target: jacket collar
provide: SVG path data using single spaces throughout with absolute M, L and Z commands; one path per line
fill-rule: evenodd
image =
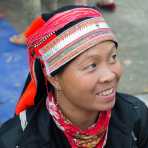
M 62 131 L 56 126 L 52 118 L 48 112 L 45 106 L 45 104 L 40 104 L 30 113 L 29 120 L 28 124 L 20 140 L 19 144 L 23 147 L 27 147 L 29 144 L 29 143 L 33 141 L 33 146 L 36 147 L 38 146 L 39 148 L 46 147 L 54 148 L 58 147 L 63 148 L 70 148 L 70 147 L 66 138 Z M 28 137 L 30 138 L 27 138 Z
M 43 140 L 42 139 L 42 144 L 44 145 L 48 145 L 49 143 L 50 147 L 52 145 L 57 145 L 54 147 L 66 148 L 70 148 L 69 144 L 68 143 L 67 139 L 62 131 L 58 128 L 54 122 L 52 117 L 48 112 L 45 106 L 40 113 L 39 117 L 37 123 L 38 121 L 38 126 L 39 132 Z

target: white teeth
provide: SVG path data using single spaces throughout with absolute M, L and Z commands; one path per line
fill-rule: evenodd
M 99 93 L 97 93 L 97 95 L 102 96 L 107 96 L 113 93 L 113 88 L 111 88 L 106 90 L 105 90 Z

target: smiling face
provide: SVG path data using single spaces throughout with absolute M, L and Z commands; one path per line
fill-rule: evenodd
M 114 105 L 116 100 L 115 95 L 117 87 L 118 82 L 120 78 L 122 71 L 120 64 L 117 58 L 117 50 L 115 44 L 111 41 L 105 41 L 89 49 L 83 53 L 74 60 L 66 67 L 62 73 L 55 76 L 56 77 L 54 82 L 52 81 L 61 91 L 62 93 L 61 97 L 58 101 L 57 99 L 59 105 L 63 108 L 68 108 L 66 109 L 70 111 L 72 110 L 95 111 L 105 111 L 111 109 Z

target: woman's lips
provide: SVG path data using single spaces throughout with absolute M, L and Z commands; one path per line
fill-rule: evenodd
M 114 88 L 112 87 L 107 89 L 106 89 L 100 92 L 96 93 L 96 96 L 100 98 L 100 99 L 104 99 L 110 101 L 114 99 L 115 97 L 116 92 Z

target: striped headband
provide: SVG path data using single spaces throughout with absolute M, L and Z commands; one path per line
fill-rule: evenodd
M 46 74 L 50 76 L 50 74 L 83 52 L 101 42 L 107 40 L 111 40 L 115 42 L 117 44 L 116 38 L 114 36 L 111 29 L 107 24 L 104 19 L 101 13 L 97 10 L 90 7 L 91 8 L 85 7 L 87 8 L 84 7 L 80 8 L 76 8 L 63 12 L 57 14 L 50 19 L 34 34 L 28 38 L 27 43 L 28 47 L 31 52 L 34 52 L 35 55 L 42 60 L 45 66 L 45 68 Z M 69 23 L 76 21 L 78 21 L 69 27 L 66 27 Z

